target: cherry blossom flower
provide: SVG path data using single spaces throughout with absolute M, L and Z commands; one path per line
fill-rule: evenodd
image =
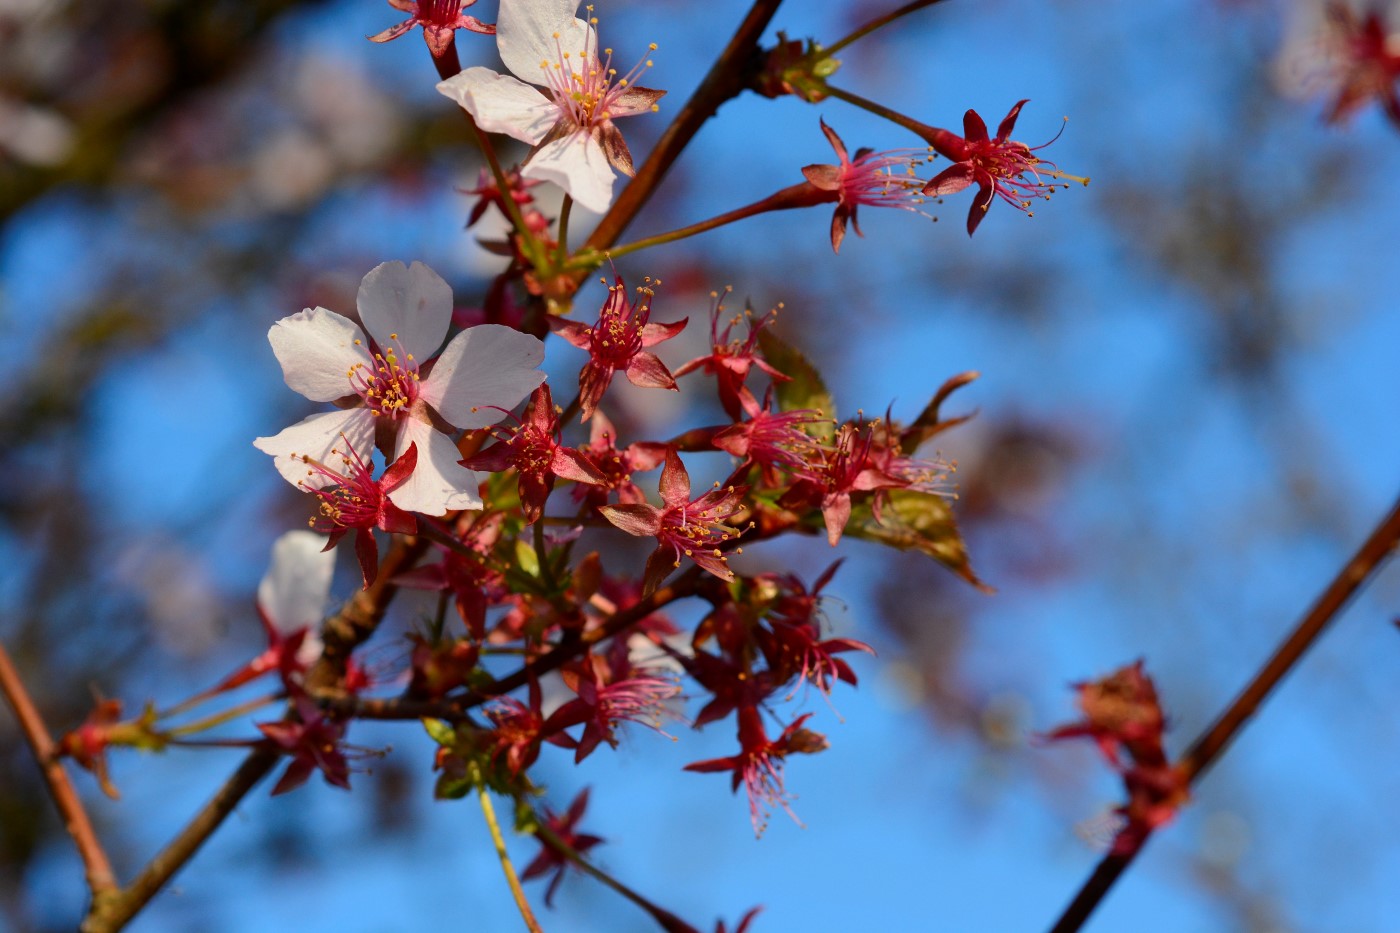
M 660 732 L 660 720 L 668 714 L 664 704 L 666 700 L 679 694 L 680 688 L 672 679 L 646 671 L 620 669 L 625 676 L 616 676 L 607 660 L 599 655 L 590 655 L 579 663 L 560 671 L 565 685 L 576 694 L 575 698 L 564 703 L 550 715 L 542 730 L 548 735 L 583 723 L 584 730 L 580 739 L 560 743 L 566 747 L 575 746 L 575 763 L 584 760 L 603 741 L 616 748 L 615 725 L 623 721 L 639 722 Z
M 342 746 L 346 725 L 344 721 L 333 719 L 302 693 L 294 700 L 298 718 L 269 723 L 256 723 L 257 728 L 279 749 L 293 758 L 271 793 L 275 796 L 291 791 L 302 785 L 317 770 L 321 771 L 326 783 L 349 791 L 349 765 Z
M 589 460 L 575 449 L 564 447 L 558 440 L 559 425 L 548 384 L 543 384 L 534 392 L 520 425 L 504 439 L 461 463 L 473 469 L 499 472 L 511 467 L 517 469 L 520 501 L 527 524 L 537 521 L 557 477 L 581 483 L 600 484 L 604 478 Z
M 729 317 L 721 331 L 719 323 L 725 309 L 719 293 L 712 293 L 715 303 L 711 316 L 711 351 L 708 355 L 696 358 L 682 365 L 674 374 L 678 378 L 698 368 L 716 376 L 720 401 L 727 414 L 736 421 L 740 419 L 744 410 L 740 393 L 752 368 L 756 367 L 774 380 L 787 381 L 791 378 L 771 367 L 758 353 L 757 343 L 762 330 L 776 319 L 776 310 L 770 311 L 760 317 L 755 317 L 750 309 Z M 741 321 L 747 325 L 747 336 L 742 340 L 732 335 L 734 329 Z
M 588 802 L 589 792 L 586 788 L 581 791 L 563 814 L 557 814 L 548 807 L 543 807 L 544 825 L 576 853 L 583 854 L 604 841 L 602 837 L 578 832 L 576 826 L 583 815 Z M 530 880 L 554 872 L 544 895 L 546 906 L 552 906 L 552 899 L 572 862 L 555 848 L 541 840 L 542 849 L 521 873 L 521 880 Z
M 645 60 L 621 78 L 612 64 L 612 50 L 599 47 L 594 24 L 575 17 L 578 0 L 514 0 L 501 6 L 497 27 L 497 44 L 502 61 L 514 77 L 474 66 L 436 85 L 438 90 L 468 111 L 484 131 L 505 134 L 535 147 L 523 168 L 522 175 L 556 183 L 584 208 L 601 213 L 611 204 L 615 169 L 629 176 L 633 174 L 631 155 L 613 120 L 656 110 L 656 102 L 665 92 L 635 85 L 634 81 L 651 63 Z
M 106 757 L 107 749 L 112 742 L 112 731 L 120 726 L 122 707 L 121 700 L 108 699 L 99 701 L 83 723 L 57 740 L 55 755 L 72 757 L 74 762 L 95 776 L 103 793 L 111 799 L 120 799 L 120 794 L 111 780 Z
M 609 495 L 615 492 L 619 502 L 629 503 L 645 502 L 645 495 L 632 480 L 633 473 L 649 471 L 663 463 L 668 445 L 657 442 L 638 442 L 621 449 L 615 447 L 616 429 L 603 412 L 597 410 L 590 422 L 590 442 L 579 449 L 598 470 L 603 478 L 603 484 L 579 484 L 571 491 L 576 500 L 587 502 L 595 507 L 607 504 Z
M 795 753 L 813 754 L 830 746 L 825 736 L 802 727 L 811 714 L 804 714 L 788 725 L 776 741 L 768 739 L 760 713 L 756 706 L 742 706 L 738 714 L 738 733 L 741 749 L 736 755 L 697 762 L 685 766 L 684 770 L 706 773 L 732 771 L 732 787 L 736 792 L 741 783 L 745 786 L 749 801 L 751 818 L 756 834 L 761 834 L 767 819 L 767 808 L 775 805 L 780 807 L 799 823 L 789 804 L 790 798 L 784 787 L 782 763 L 787 755 Z
M 628 298 L 622 278 L 618 275 L 600 312 L 598 320 L 591 326 L 554 316 L 549 317 L 549 327 L 572 345 L 589 352 L 589 359 L 579 374 L 582 421 L 586 421 L 593 415 L 615 372 L 622 371 L 630 382 L 638 387 L 678 390 L 675 379 L 658 357 L 648 349 L 679 334 L 686 326 L 688 319 L 668 324 L 649 323 L 651 288 L 638 288 L 640 299 L 635 305 Z
M 838 253 L 849 223 L 862 238 L 856 212 L 860 205 L 897 208 L 923 214 L 918 205 L 924 202 L 923 191 L 927 181 L 916 176 L 915 169 L 925 161 L 926 154 L 918 150 L 896 150 L 877 152 L 868 148 L 858 149 L 852 161 L 843 142 L 834 130 L 821 121 L 821 128 L 835 151 L 839 165 L 817 164 L 804 167 L 801 171 L 811 185 L 835 195 L 838 203 L 832 218 L 831 235 L 833 251 Z
M 815 446 L 813 439 L 802 428 L 827 421 L 821 412 L 811 409 L 798 409 L 782 412 L 771 411 L 771 391 L 762 406 L 744 386 L 739 389 L 739 400 L 749 418 L 719 431 L 713 438 L 714 446 L 761 468 L 764 484 L 775 486 L 779 483 L 778 471 L 797 472 L 804 463 L 804 458 Z
M 644 592 L 651 593 L 672 569 L 680 566 L 682 556 L 688 557 L 703 569 L 728 582 L 734 576 L 719 546 L 738 536 L 742 532 L 723 521 L 742 508 L 746 487 L 717 487 L 691 501 L 689 475 L 675 451 L 668 450 L 659 485 L 663 506 L 659 508 L 646 503 L 626 503 L 601 507 L 599 511 L 615 526 L 633 535 L 657 537 L 658 546 L 647 562 L 644 579 Z
M 317 629 L 325 614 L 334 570 L 334 553 L 329 550 L 326 536 L 305 530 L 284 532 L 273 545 L 270 567 L 258 585 L 257 610 L 269 644 L 261 653 L 210 690 L 211 694 L 233 689 L 275 669 L 293 680 L 320 656 L 322 644 Z
M 332 459 L 339 458 L 344 469 L 338 470 L 305 457 L 309 478 L 330 482 L 329 486 L 303 480 L 302 489 L 318 498 L 321 518 L 310 521 L 315 530 L 329 535 L 326 549 L 331 550 L 348 531 L 355 530 L 355 550 L 361 566 L 365 589 L 369 587 L 377 576 L 378 552 L 372 531 L 377 528 L 387 533 L 414 534 L 418 526 L 412 514 L 405 512 L 390 501 L 389 494 L 408 479 L 417 462 L 417 447 L 412 444 L 383 474 L 379 480 L 373 479 L 372 466 L 344 439 L 344 449 L 331 448 Z
M 1400 97 L 1397 93 L 1397 83 L 1400 79 L 1400 34 L 1395 33 L 1384 12 L 1374 8 L 1363 16 L 1344 2 L 1328 2 L 1321 8 L 1325 21 L 1314 36 L 1298 46 L 1292 55 L 1285 54 L 1285 80 L 1295 85 L 1297 90 L 1309 95 L 1326 94 L 1332 99 L 1325 116 L 1327 123 L 1341 123 L 1371 100 L 1379 104 L 1392 124 L 1400 128 Z
M 813 446 L 796 474 L 800 479 L 779 502 L 786 507 L 808 502 L 819 502 L 830 545 L 836 546 L 852 513 L 852 493 L 906 487 L 908 482 L 883 472 L 872 456 L 873 430 L 859 431 L 855 425 L 848 423 L 841 426 L 833 443 L 828 446 Z
M 425 41 L 435 59 L 443 57 L 451 46 L 457 28 L 491 36 L 496 30 L 494 25 L 484 23 L 474 17 L 462 13 L 462 8 L 473 5 L 477 0 L 388 0 L 390 6 L 410 15 L 408 19 L 373 36 L 369 37 L 370 41 L 381 43 L 390 41 L 405 34 L 418 24 L 422 26 Z
M 961 138 L 948 130 L 929 128 L 926 138 L 935 149 L 954 163 L 926 184 L 922 193 L 928 196 L 941 196 L 958 192 L 975 183 L 980 189 L 969 210 L 967 225 L 969 236 L 975 232 L 996 196 L 1029 215 L 1032 198 L 1049 198 L 1056 187 L 1069 187 L 1064 183 L 1046 179 L 1070 179 L 1088 185 L 1088 179 L 1061 172 L 1054 163 L 1039 158 L 1034 153 L 1058 139 L 1034 147 L 1009 139 L 1021 109 L 1029 101 L 1021 100 L 1014 105 L 999 126 L 995 138 L 990 138 L 984 120 L 971 108 L 964 114 L 964 134 Z
M 1121 774 L 1129 800 L 1114 810 L 1121 822 L 1110 852 L 1120 856 L 1133 854 L 1154 830 L 1169 822 L 1190 797 L 1189 782 L 1184 771 L 1169 761 L 1164 748 L 1165 717 L 1159 703 L 1155 686 L 1140 660 L 1097 680 L 1075 684 L 1078 704 L 1085 719 L 1056 729 L 1044 736 L 1047 741 L 1086 737 L 1093 739 L 1111 766 Z
M 418 460 L 409 478 L 388 494 L 393 504 L 404 511 L 438 515 L 450 510 L 482 507 L 475 475 L 457 462 L 460 456 L 451 437 L 433 425 L 435 417 L 456 428 L 475 429 L 490 426 L 543 381 L 544 373 L 535 368 L 543 358 L 543 344 L 538 339 L 501 325 L 484 324 L 461 331 L 449 342 L 424 376 L 430 356 L 446 335 L 453 310 L 451 289 L 438 275 L 422 263 L 385 262 L 362 280 L 357 303 L 364 330 L 351 321 L 324 308 L 308 309 L 281 320 L 270 329 L 269 338 L 289 386 L 315 402 L 355 399 L 353 406 L 311 416 L 274 436 L 257 438 L 255 446 L 274 457 L 274 465 L 289 483 L 327 485 L 333 477 L 306 475 L 306 461 L 328 462 L 337 443 L 367 452 L 375 442 L 395 459 L 416 444 Z

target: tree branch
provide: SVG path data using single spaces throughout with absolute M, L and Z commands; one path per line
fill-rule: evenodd
M 1271 692 L 1350 600 L 1375 573 L 1400 542 L 1400 501 L 1396 501 L 1386 516 L 1313 604 L 1289 636 L 1279 647 L 1235 700 L 1191 746 L 1178 764 L 1189 783 L 1194 783 L 1223 752 Z M 1110 855 L 1103 858 L 1053 928 L 1051 933 L 1073 933 L 1080 929 L 1142 847 L 1124 855 Z
M 15 714 L 21 730 L 41 771 L 49 793 L 63 820 L 66 831 L 73 840 L 83 863 L 88 886 L 95 901 L 116 889 L 117 885 L 109 859 L 96 835 L 93 825 L 62 764 L 55 754 L 55 743 L 3 646 L 0 644 L 0 689 Z

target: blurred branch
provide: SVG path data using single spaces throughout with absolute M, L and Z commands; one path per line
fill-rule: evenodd
M 6 650 L 0 644 L 0 689 L 14 712 L 68 833 L 72 837 L 84 865 L 88 886 L 96 903 L 117 887 L 112 867 L 84 807 L 55 752 L 55 743 L 14 667 Z
M 104 49 L 110 61 L 83 59 L 80 76 L 73 83 L 88 82 L 96 89 L 119 83 L 107 74 L 131 63 L 121 61 L 122 41 L 144 43 L 143 58 L 166 65 L 162 80 L 132 100 L 112 99 L 87 103 L 87 111 L 78 117 L 77 142 L 70 157 L 56 166 L 0 165 L 0 224 L 54 186 L 70 183 L 101 185 L 111 180 L 134 137 L 147 127 L 190 100 L 200 90 L 215 85 L 250 59 L 257 39 L 284 14 L 299 8 L 320 4 L 323 0 L 248 0 L 238 3 L 191 3 L 141 4 L 137 9 L 151 18 L 137 27 L 121 20 L 122 9 L 111 10 L 103 18 L 87 24 L 89 35 L 81 36 L 92 49 Z M 133 28 L 147 34 L 133 37 Z
M 1193 783 L 1219 757 L 1272 691 L 1348 602 L 1375 573 L 1400 542 L 1400 501 L 1396 501 L 1386 516 L 1350 560 L 1342 568 L 1288 637 L 1263 666 L 1248 685 L 1207 731 L 1194 742 L 1178 764 L 1188 783 Z M 1140 846 L 1126 854 L 1105 856 L 1052 929 L 1052 933 L 1072 933 L 1079 930 L 1140 850 Z
M 161 852 L 157 854 L 128 886 L 102 902 L 94 902 L 93 908 L 80 927 L 81 933 L 114 933 L 124 927 L 198 850 L 257 783 L 272 770 L 281 754 L 268 744 L 252 751 L 235 772 L 198 814 Z

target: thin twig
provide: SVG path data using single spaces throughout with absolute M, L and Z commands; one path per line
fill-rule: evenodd
M 833 55 L 849 45 L 904 16 L 942 1 L 940 0 L 914 0 L 895 10 L 871 20 L 847 36 L 828 47 L 823 47 L 823 52 Z
M 508 853 L 488 790 L 478 767 L 473 762 L 471 766 L 473 779 L 476 785 L 481 808 L 490 832 L 499 860 L 518 909 L 527 928 L 532 933 L 542 933 Z
M 1400 501 L 1396 501 L 1386 516 L 1318 598 L 1291 633 L 1228 708 L 1191 746 L 1178 765 L 1189 783 L 1194 783 L 1219 756 L 1247 723 L 1270 693 L 1299 660 L 1346 604 L 1375 573 L 1400 542 Z M 1142 847 L 1123 855 L 1109 855 L 1103 858 L 1052 929 L 1052 933 L 1073 933 L 1080 929 Z
M 272 746 L 262 746 L 251 752 L 215 795 L 161 852 L 156 855 L 129 885 L 113 896 L 93 905 L 93 909 L 80 927 L 81 933 L 114 933 L 124 927 L 198 850 L 231 813 L 239 803 L 276 764 L 280 756 Z
M 93 825 L 62 764 L 55 756 L 55 743 L 3 646 L 0 644 L 0 690 L 15 713 L 22 732 L 41 771 L 49 792 L 77 849 L 83 863 L 88 886 L 95 900 L 116 889 L 117 883 L 109 860 L 95 832 Z

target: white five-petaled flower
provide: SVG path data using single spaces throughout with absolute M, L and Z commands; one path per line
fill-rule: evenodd
M 278 321 L 268 333 L 288 386 L 314 401 L 359 400 L 351 407 L 311 416 L 273 436 L 256 438 L 254 446 L 273 456 L 276 468 L 292 485 L 329 482 L 307 471 L 306 458 L 325 463 L 338 443 L 369 451 L 377 442 L 395 458 L 416 443 L 418 460 L 411 476 L 388 495 L 393 504 L 406 511 L 434 515 L 481 506 L 475 474 L 458 463 L 460 455 L 451 437 L 434 427 L 434 415 L 457 429 L 478 429 L 494 424 L 545 379 L 537 367 L 545 355 L 541 340 L 502 325 L 485 324 L 463 330 L 448 343 L 425 376 L 421 371 L 448 332 L 453 308 L 451 289 L 443 279 L 422 263 L 385 262 L 369 272 L 362 281 L 356 302 L 364 330 L 348 319 L 323 308 L 307 309 Z
M 633 81 L 651 62 L 645 61 L 621 77 L 611 65 L 612 49 L 600 50 L 593 25 L 574 16 L 579 0 L 515 0 L 501 5 L 497 26 L 497 45 L 503 63 L 516 77 L 500 74 L 484 67 L 471 67 L 437 85 L 438 90 L 468 111 L 483 130 L 505 134 L 535 146 L 521 175 L 559 184 L 578 204 L 594 212 L 604 212 L 612 202 L 613 168 L 630 176 L 633 172 L 630 152 L 612 120 L 655 110 L 655 102 L 666 92 L 633 85 Z

